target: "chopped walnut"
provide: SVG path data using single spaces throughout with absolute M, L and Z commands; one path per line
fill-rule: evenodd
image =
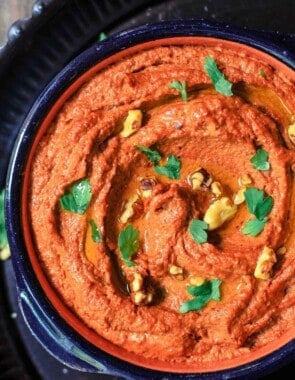
M 132 282 L 130 283 L 130 287 L 133 292 L 136 292 L 142 289 L 143 285 L 143 278 L 141 274 L 135 272 L 134 274 L 134 278 Z
M 189 184 L 193 189 L 193 190 L 197 190 L 201 188 L 209 188 L 213 180 L 212 179 L 209 173 L 203 168 L 199 168 L 196 170 L 188 176 L 187 180 Z
M 294 145 L 295 143 L 295 123 L 291 124 L 288 128 L 288 135 L 290 139 L 290 140 Z
M 216 197 L 220 197 L 222 194 L 222 187 L 220 183 L 216 181 L 214 181 L 213 183 L 212 181 L 211 187 L 211 191 Z
M 129 110 L 126 118 L 123 124 L 123 128 L 119 135 L 122 137 L 127 137 L 133 134 L 138 131 L 138 130 L 142 125 L 142 119 L 143 115 L 141 110 L 135 109 L 137 110 Z
M 235 205 L 239 205 L 243 203 L 245 201 L 245 197 L 244 194 L 248 186 L 249 186 L 252 184 L 252 180 L 250 176 L 247 174 L 245 174 L 238 178 L 238 180 L 239 188 L 233 199 L 233 201 Z
M 245 196 L 244 194 L 246 190 L 246 187 L 244 186 L 242 187 L 241 187 L 235 195 L 233 199 L 233 203 L 236 205 L 238 205 L 242 204 L 245 200 Z
M 216 200 L 210 205 L 205 214 L 203 219 L 208 225 L 208 230 L 212 230 L 216 229 L 230 219 L 236 214 L 237 210 L 237 206 L 233 204 L 229 198 L 227 197 L 223 197 L 221 198 Z
M 125 204 L 123 212 L 119 218 L 120 222 L 124 224 L 127 223 L 130 218 L 134 215 L 135 211 L 133 205 L 134 207 L 135 202 L 137 202 L 139 198 L 137 194 L 135 194 L 129 198 Z
M 204 277 L 198 276 L 192 276 L 189 280 L 190 284 L 195 286 L 199 286 L 203 284 L 204 283 L 206 279 Z
M 153 188 L 156 184 L 157 182 L 155 178 L 153 177 L 148 177 L 144 178 L 141 178 L 140 181 L 140 195 L 144 198 L 148 198 L 151 196 Z
M 183 280 L 184 278 L 184 273 L 183 268 L 180 267 L 175 265 L 171 265 L 169 269 L 169 273 L 177 279 L 179 280 Z
M 135 272 L 133 275 L 133 280 L 130 282 L 131 298 L 134 303 L 139 306 L 142 305 L 147 305 L 151 303 L 152 303 L 154 294 L 152 288 L 145 287 L 144 278 L 140 273 Z
M 254 277 L 258 279 L 267 280 L 271 277 L 272 273 L 272 269 L 277 260 L 276 255 L 273 249 L 268 247 L 264 247 L 261 254 L 258 259 L 256 267 L 254 273 Z
M 287 248 L 284 246 L 280 247 L 277 251 L 277 254 L 281 255 L 285 255 L 287 252 Z
M 251 185 L 252 184 L 252 180 L 250 176 L 248 174 L 244 174 L 244 175 L 241 176 L 243 177 L 238 178 L 238 183 L 240 187 L 247 186 Z

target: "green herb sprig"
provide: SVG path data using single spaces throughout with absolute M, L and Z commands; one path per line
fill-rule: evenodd
M 270 168 L 270 164 L 268 160 L 269 156 L 268 152 L 267 152 L 263 149 L 259 148 L 261 149 L 257 149 L 256 154 L 252 157 L 251 157 L 250 161 L 255 169 L 261 171 L 268 171 Z
M 175 89 L 179 92 L 183 101 L 186 102 L 188 101 L 188 96 L 186 88 L 186 81 L 173 80 L 169 85 L 170 88 Z
M 154 167 L 155 172 L 161 175 L 167 176 L 168 178 L 173 179 L 178 179 L 180 178 L 181 160 L 179 159 L 174 155 L 169 155 L 167 158 L 167 162 L 165 166 L 160 166 L 158 165 Z
M 118 246 L 122 256 L 122 258 L 125 263 L 128 267 L 132 267 L 136 264 L 131 260 L 133 255 L 137 253 L 139 248 L 139 243 L 138 239 L 139 235 L 139 231 L 137 230 L 136 230 L 131 224 L 127 226 L 119 233 L 118 240 Z
M 248 210 L 251 214 L 255 216 L 255 219 L 248 220 L 242 230 L 242 233 L 254 237 L 260 234 L 263 230 L 268 220 L 267 216 L 271 211 L 273 207 L 273 198 L 270 196 L 265 196 L 264 191 L 253 187 L 245 190 L 245 199 Z
M 187 291 L 190 295 L 194 297 L 194 298 L 190 300 L 183 303 L 180 308 L 180 313 L 186 313 L 190 311 L 194 311 L 202 309 L 210 300 L 214 300 L 219 301 L 221 297 L 220 290 L 220 286 L 222 281 L 219 279 L 211 279 L 213 280 L 206 281 L 202 284 L 198 286 L 194 286 L 192 285 L 187 287 Z
M 205 59 L 204 68 L 206 72 L 210 78 L 214 86 L 216 91 L 226 96 L 231 96 L 233 95 L 232 88 L 232 83 L 227 80 L 224 75 L 218 68 L 214 58 L 207 56 Z
M 189 229 L 189 231 L 193 238 L 196 243 L 202 244 L 208 241 L 208 235 L 206 230 L 208 229 L 208 224 L 205 222 L 199 219 L 193 219 L 190 224 Z
M 84 179 L 75 183 L 71 188 L 69 192 L 60 197 L 60 203 L 62 208 L 73 213 L 80 214 L 84 214 L 88 208 L 92 197 L 91 187 L 89 179 Z
M 89 222 L 91 227 L 91 235 L 93 242 L 97 243 L 101 243 L 103 240 L 102 235 L 97 225 L 93 219 L 92 218 Z
M 156 150 L 151 149 L 143 146 L 137 145 L 138 146 L 134 146 L 141 151 L 147 158 L 148 160 L 154 164 L 154 169 L 156 173 L 166 176 L 171 179 L 179 179 L 180 177 L 181 164 L 181 160 L 177 157 L 174 155 L 169 155 L 167 158 L 167 164 L 162 166 L 158 164 L 161 159 L 161 157 L 160 153 Z
M 135 147 L 140 150 L 147 158 L 148 160 L 154 164 L 159 164 L 157 163 L 161 160 L 161 156 L 160 154 L 157 150 L 153 150 L 147 147 L 138 145 Z

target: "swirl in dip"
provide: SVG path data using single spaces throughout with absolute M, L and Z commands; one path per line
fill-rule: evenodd
M 170 363 L 205 363 L 240 357 L 267 345 L 294 328 L 295 310 L 294 169 L 295 118 L 294 76 L 291 69 L 282 72 L 257 56 L 216 42 L 215 45 L 183 44 L 148 47 L 96 72 L 66 101 L 40 139 L 33 155 L 29 177 L 28 205 L 33 238 L 37 256 L 48 279 L 64 304 L 89 328 L 115 345 L 148 359 L 157 359 Z

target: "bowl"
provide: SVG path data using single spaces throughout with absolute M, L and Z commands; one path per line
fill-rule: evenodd
M 273 43 L 269 36 L 197 20 L 180 20 L 150 24 L 120 33 L 90 47 L 63 69 L 38 98 L 19 133 L 12 155 L 7 176 L 6 221 L 21 310 L 32 333 L 53 356 L 70 367 L 86 371 L 140 379 L 150 378 L 217 379 L 264 375 L 292 361 L 295 349 L 292 305 L 277 317 L 273 311 L 292 301 L 291 289 L 289 300 L 284 296 L 291 285 L 293 246 L 284 234 L 289 207 L 278 207 L 293 202 L 288 195 L 292 157 L 292 130 L 294 103 L 288 95 L 295 81 L 293 52 Z M 60 123 L 52 141 L 61 141 L 62 155 L 48 139 Z M 185 255 L 175 236 L 185 236 Z M 274 93 L 272 84 L 288 104 L 287 108 Z M 195 124 L 190 135 L 184 135 L 185 126 Z M 108 188 L 100 188 L 99 178 L 109 183 Z M 255 321 L 257 305 L 262 309 L 262 315 Z M 175 59 L 178 63 L 177 69 L 167 70 Z M 229 316 L 234 307 L 241 318 Z M 85 244 L 87 254 L 82 257 L 79 251 Z M 266 102 L 275 104 L 275 109 L 268 111 Z M 244 251 L 251 259 L 246 259 L 235 251 Z M 236 165 L 236 158 L 242 157 L 241 168 Z M 282 303 L 268 299 L 275 294 Z M 145 125 L 153 126 L 147 135 Z M 106 108 L 113 118 L 102 113 Z M 250 86 L 244 86 L 246 78 L 250 80 Z M 253 292 L 257 300 L 249 300 Z M 134 331 L 126 333 L 131 324 Z M 85 173 L 91 173 L 90 183 Z M 165 257 L 159 261 L 158 252 Z M 87 158 L 75 155 L 85 153 Z M 118 160 L 120 170 L 115 172 Z M 145 238 L 138 237 L 143 230 Z

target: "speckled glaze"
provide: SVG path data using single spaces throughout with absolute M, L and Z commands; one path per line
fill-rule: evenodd
M 34 137 L 41 123 L 55 102 L 74 81 L 96 64 L 116 53 L 145 42 L 166 38 L 188 36 L 199 36 L 212 37 L 236 42 L 248 45 L 272 56 L 291 68 L 295 70 L 295 51 L 287 45 L 274 43 L 274 34 L 263 34 L 208 22 L 188 20 L 186 21 L 167 21 L 140 27 L 121 33 L 91 47 L 76 58 L 62 70 L 40 96 L 29 113 L 21 129 L 16 141 L 9 166 L 7 179 L 6 222 L 14 269 L 16 274 L 20 306 L 29 327 L 36 338 L 52 355 L 62 362 L 73 368 L 88 372 L 104 373 L 132 379 L 245 379 L 261 377 L 291 362 L 295 354 L 295 343 L 294 339 L 274 352 L 262 358 L 241 366 L 215 372 L 184 374 L 152 370 L 129 363 L 108 354 L 89 343 L 69 326 L 59 315 L 48 301 L 35 275 L 28 257 L 23 235 L 20 207 L 22 181 L 26 163 Z

